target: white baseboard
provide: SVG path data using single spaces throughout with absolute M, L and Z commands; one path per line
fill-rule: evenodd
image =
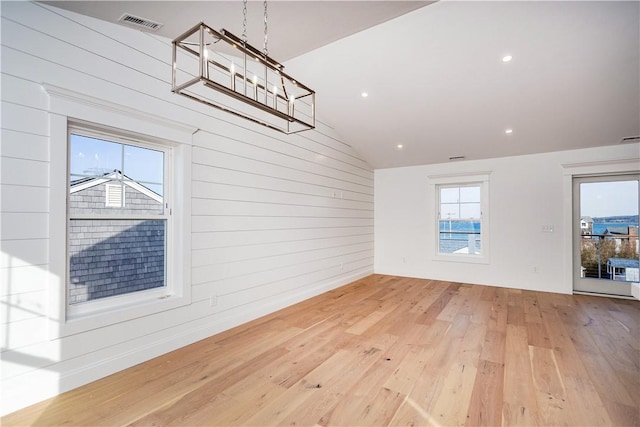
M 252 310 L 250 308 L 247 313 L 242 313 L 237 310 L 221 313 L 216 323 L 221 329 L 216 331 L 212 335 L 232 328 L 284 308 L 334 289 L 373 274 L 373 268 L 367 268 L 353 272 L 346 276 L 341 276 L 330 281 L 326 282 L 321 282 L 315 286 L 303 289 L 299 292 L 293 293 L 282 294 L 280 299 L 274 300 L 270 303 L 265 304 L 263 302 Z

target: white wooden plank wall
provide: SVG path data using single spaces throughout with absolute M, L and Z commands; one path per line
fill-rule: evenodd
M 1 248 L 0 269 L 1 289 L 2 413 L 6 413 L 176 348 L 373 272 L 373 170 L 322 122 L 317 130 L 289 137 L 170 94 L 170 40 L 88 18 L 41 4 L 25 2 L 2 2 L 2 49 L 1 198 Z M 49 273 L 49 145 L 48 96 L 40 84 L 46 83 L 200 128 L 193 138 L 192 191 L 192 305 L 52 341 L 47 335 L 49 287 L 57 279 Z M 211 307 L 211 296 L 217 297 L 217 306 Z

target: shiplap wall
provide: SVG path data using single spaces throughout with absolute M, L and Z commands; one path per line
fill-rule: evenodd
M 1 156 L 1 289 L 2 413 L 6 413 L 90 381 L 371 273 L 373 268 L 373 170 L 321 122 L 316 130 L 297 135 L 285 136 L 170 94 L 170 40 L 35 3 L 25 2 L 2 2 L 1 43 L 2 135 Z M 199 129 L 193 136 L 191 222 L 192 302 L 188 306 L 57 339 L 49 339 L 48 301 L 54 278 L 49 267 L 50 224 L 50 163 L 49 99 L 42 82 L 130 108 L 137 109 Z M 63 252 L 64 240 L 52 246 Z M 212 295 L 218 299 L 215 307 L 210 304 Z

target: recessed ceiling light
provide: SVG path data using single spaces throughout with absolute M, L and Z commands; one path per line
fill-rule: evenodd
M 403 149 L 404 147 L 404 145 L 402 144 L 397 144 L 396 147 L 398 149 Z
M 513 58 L 511 55 L 505 55 L 502 59 L 502 61 L 506 63 L 506 62 L 510 62 Z
M 505 132 L 505 134 L 509 134 L 513 133 L 513 129 L 506 129 Z
M 368 93 L 367 92 L 363 92 L 362 91 L 361 96 L 364 98 L 368 97 Z

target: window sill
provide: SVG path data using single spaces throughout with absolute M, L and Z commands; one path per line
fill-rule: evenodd
M 435 261 L 451 262 L 460 263 L 485 264 L 489 264 L 490 262 L 488 256 L 484 256 L 476 255 L 477 256 L 462 254 L 436 254 L 433 259 Z
M 122 298 L 114 297 L 108 299 L 112 301 L 101 301 L 101 306 L 92 309 L 90 303 L 75 313 L 68 313 L 66 321 L 51 325 L 55 330 L 51 330 L 53 337 L 58 338 L 76 334 L 156 314 L 190 304 L 189 298 L 177 295 L 168 295 L 160 296 L 156 295 L 150 295 L 146 298 L 140 298 L 134 301 L 123 302 Z

